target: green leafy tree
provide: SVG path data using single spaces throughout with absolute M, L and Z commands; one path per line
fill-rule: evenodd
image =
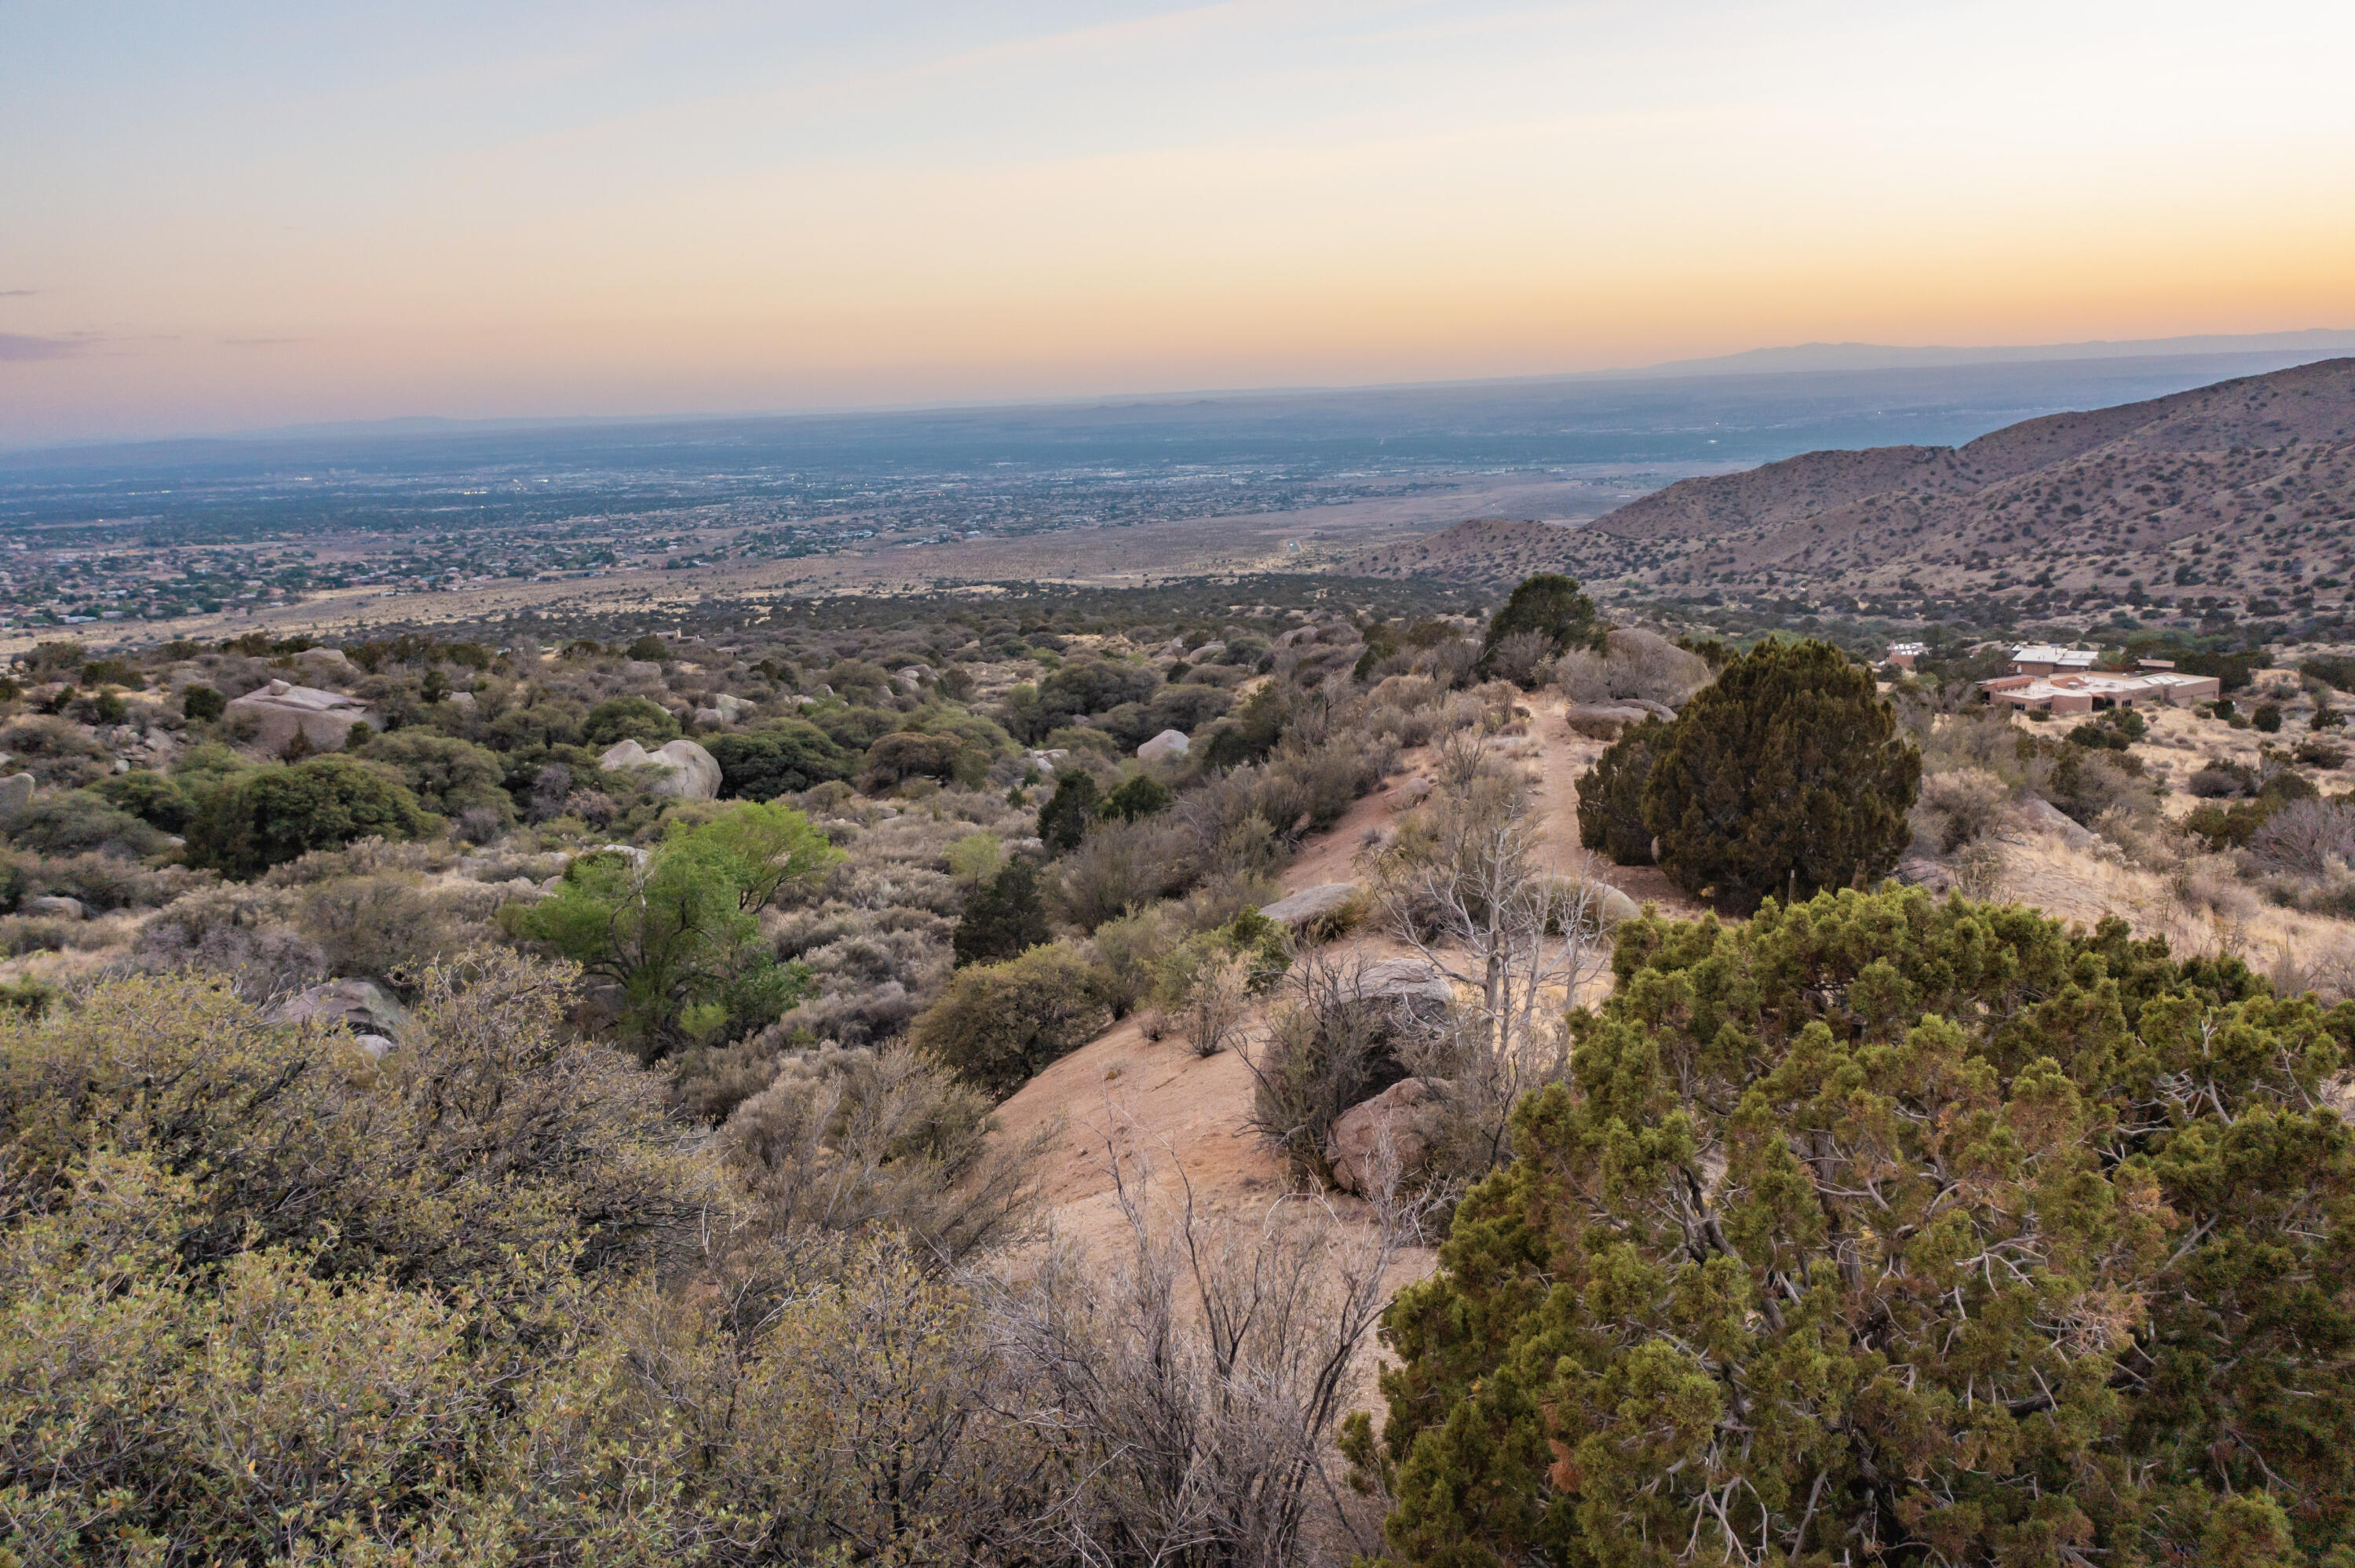
M 722 769 L 724 796 L 759 801 L 805 790 L 822 783 L 847 779 L 854 769 L 854 760 L 822 730 L 805 721 L 791 719 L 768 724 L 751 732 L 716 735 L 703 744 Z
M 955 967 L 1006 961 L 1050 938 L 1051 933 L 1044 902 L 1037 885 L 1037 864 L 1026 857 L 1007 863 L 969 895 L 951 938 Z
M 335 849 L 365 836 L 403 841 L 438 829 L 438 821 L 421 810 L 412 791 L 383 769 L 337 754 L 249 772 L 214 789 L 189 824 L 186 843 L 190 863 L 243 879 L 314 850 Z
M 1653 833 L 1643 815 L 1643 799 L 1655 760 L 1668 740 L 1670 725 L 1656 717 L 1626 728 L 1598 758 L 1578 782 L 1578 818 L 1582 844 L 1624 865 L 1650 863 Z
M 944 994 L 911 1024 L 910 1042 L 921 1052 L 995 1098 L 1004 1098 L 1043 1068 L 1088 1042 L 1112 1021 L 1095 970 L 1077 950 L 1060 943 L 1035 947 L 1007 962 L 969 965 L 955 971 Z
M 184 717 L 190 722 L 205 722 L 218 720 L 225 711 L 226 700 L 221 693 L 210 686 L 198 684 L 186 687 L 182 694 L 182 710 Z
M 1612 1000 L 1573 1018 L 1573 1081 L 1524 1099 L 1513 1120 L 1514 1163 L 1466 1195 L 1432 1279 L 1403 1290 L 1387 1315 L 1386 1426 L 1360 1418 L 1344 1446 L 1397 1499 L 1385 1529 L 1393 1562 L 1460 1565 L 1540 1562 L 1636 1567 L 1705 1563 L 1978 1564 L 2317 1563 L 2343 1539 L 2355 1495 L 2355 1141 L 2323 1096 L 2355 1040 L 2355 1006 L 2276 998 L 2236 959 L 2176 961 L 2114 919 L 2088 937 L 2036 914 L 1900 891 L 1831 894 L 1733 926 L 1643 919 L 1622 928 Z
M 1208 767 L 1231 768 L 1263 760 L 1271 753 L 1281 737 L 1289 715 L 1287 698 L 1279 683 L 1270 682 L 1255 692 L 1231 721 L 1219 726 L 1210 736 L 1203 756 Z
M 1481 667 L 1485 670 L 1501 641 L 1518 633 L 1535 632 L 1548 639 L 1557 655 L 1578 647 L 1599 646 L 1604 630 L 1596 616 L 1595 607 L 1574 578 L 1560 574 L 1538 574 L 1522 580 L 1489 621 L 1483 641 Z
M 758 914 L 786 884 L 811 882 L 841 856 L 799 813 L 777 804 L 742 803 L 700 823 L 677 831 L 643 865 L 618 850 L 580 856 L 570 863 L 556 892 L 536 903 L 506 905 L 500 914 L 511 934 L 538 944 L 620 988 L 620 1028 L 645 1061 L 654 1061 L 684 1045 L 721 1040 L 774 1019 L 805 992 L 810 974 L 805 965 L 780 965 L 760 937 Z
M 1173 792 L 1157 779 L 1146 774 L 1140 774 L 1124 782 L 1103 796 L 1098 809 L 1100 817 L 1131 821 L 1167 810 L 1175 800 Z
M 2283 726 L 2283 714 L 2279 706 L 2272 702 L 2259 705 L 2252 715 L 2252 725 L 2258 732 L 2271 734 L 2279 732 Z
M 683 732 L 676 716 L 649 699 L 636 696 L 623 696 L 608 699 L 594 705 L 582 721 L 581 731 L 585 745 L 602 749 L 631 738 L 653 747 L 678 737 Z
M 971 747 L 955 735 L 900 731 L 881 736 L 866 750 L 860 788 L 875 794 L 911 779 L 952 779 L 974 786 L 986 780 L 987 753 Z
M 1090 821 L 1095 818 L 1100 792 L 1093 778 L 1083 770 L 1074 769 L 1060 777 L 1055 790 L 1039 813 L 1039 835 L 1050 853 L 1061 853 L 1079 847 Z
M 1660 842 L 1660 859 L 1674 882 L 1689 891 L 1743 909 L 1795 883 L 1801 893 L 1878 878 L 1892 868 L 1911 838 L 1906 816 L 1918 793 L 1921 758 L 1868 673 L 1828 643 L 1764 643 L 1733 662 L 1682 709 L 1651 769 L 1642 805 L 1645 821 Z
M 5 831 L 16 847 L 44 854 L 62 856 L 95 852 L 136 859 L 165 848 L 164 836 L 155 826 L 113 804 L 100 791 L 89 789 L 50 792 L 37 797 L 16 816 Z
M 176 780 L 150 769 L 133 769 L 103 781 L 96 788 L 109 801 L 163 832 L 177 834 L 186 827 L 195 811 L 195 801 Z
M 669 662 L 671 655 L 669 648 L 658 635 L 650 633 L 638 637 L 627 648 L 625 656 L 634 661 L 661 663 Z
M 469 810 L 489 810 L 505 824 L 514 821 L 514 804 L 504 786 L 505 769 L 496 753 L 473 743 L 413 727 L 370 738 L 357 752 L 361 758 L 396 768 L 425 810 L 453 818 Z

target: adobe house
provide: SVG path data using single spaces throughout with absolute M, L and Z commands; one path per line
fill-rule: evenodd
M 1979 688 L 1988 700 L 2026 711 L 2040 711 L 2056 715 L 2081 715 L 2119 707 L 2183 706 L 2220 697 L 2222 684 L 2218 677 L 2185 674 L 2168 670 L 2147 670 L 2129 674 L 2081 672 L 2016 673 L 1979 683 Z

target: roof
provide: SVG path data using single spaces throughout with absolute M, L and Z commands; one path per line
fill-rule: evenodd
M 2133 696 L 2165 691 L 2175 687 L 2203 684 L 2214 678 L 2156 670 L 2132 675 L 2057 672 L 2050 675 L 2018 675 L 1980 682 L 1982 689 L 2038 702 L 2062 694 L 2079 694 L 2098 696 Z
M 1892 657 L 1911 655 L 1918 657 L 1927 652 L 1927 644 L 1916 641 L 1899 641 L 1889 644 L 1887 653 Z
M 2072 669 L 2089 669 L 2095 661 L 2097 655 L 2094 651 L 2067 648 L 2048 644 L 2030 644 L 2015 647 L 2010 653 L 2011 662 L 2043 663 Z

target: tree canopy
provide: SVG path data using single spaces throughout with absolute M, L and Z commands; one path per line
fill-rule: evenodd
M 1631 922 L 1618 943 L 1616 992 L 1599 1012 L 1574 1014 L 1574 1081 L 1525 1099 L 1513 1120 L 1515 1162 L 1467 1195 L 1433 1278 L 1402 1291 L 1387 1316 L 1386 1427 L 1356 1426 L 1348 1452 L 1394 1489 L 1386 1538 L 1398 1563 L 2004 1564 L 2344 1563 L 2355 1483 L 2355 1146 L 2326 1094 L 2355 1039 L 2355 1004 L 2279 999 L 2235 959 L 2176 961 L 2114 919 L 2088 937 L 2029 911 L 1901 892 L 1827 894 L 1789 910 L 1770 898 L 1748 924 Z
M 758 913 L 786 883 L 811 880 L 841 856 L 800 814 L 781 805 L 743 802 L 699 824 L 679 828 L 643 865 L 620 851 L 600 852 L 573 859 L 554 894 L 535 903 L 508 905 L 502 913 L 511 930 L 619 987 L 622 1030 L 646 1061 L 657 1060 L 683 1044 L 728 1038 L 773 1019 L 799 998 L 809 981 L 805 966 L 778 963 L 760 935 Z
M 1828 644 L 1765 642 L 1733 662 L 1689 701 L 1657 752 L 1643 794 L 1643 820 L 1660 842 L 1660 861 L 1678 885 L 1742 910 L 1796 884 L 1800 894 L 1881 877 L 1892 869 L 1911 837 L 1906 816 L 1919 790 L 1920 753 L 1899 731 L 1893 709 L 1878 693 L 1871 675 Z
M 1594 606 L 1575 579 L 1561 574 L 1537 574 L 1524 579 L 1492 617 L 1486 630 L 1481 655 L 1484 667 L 1501 641 L 1518 633 L 1535 632 L 1549 640 L 1556 654 L 1599 643 L 1603 631 Z
M 216 789 L 190 824 L 186 837 L 189 863 L 247 878 L 314 850 L 336 848 L 366 836 L 401 841 L 421 834 L 433 822 L 407 787 L 375 767 L 339 755 L 309 758 L 288 767 L 256 770 Z

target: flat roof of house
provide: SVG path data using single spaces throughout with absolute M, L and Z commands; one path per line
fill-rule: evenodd
M 2015 646 L 2010 654 L 2011 662 L 2045 663 L 2079 669 L 2089 668 L 2094 662 L 2097 656 L 2094 651 L 2066 648 L 2046 643 Z
M 2179 686 L 2200 684 L 2214 679 L 2166 671 L 2155 671 L 2134 674 L 2110 674 L 2077 673 L 1999 677 L 1980 683 L 1982 689 L 2035 702 L 2068 693 L 2098 696 L 2129 696 L 2164 691 Z
M 1897 656 L 1911 655 L 1918 657 L 1927 652 L 1927 645 L 1921 642 L 1893 642 L 1888 645 L 1888 654 L 1892 657 Z

